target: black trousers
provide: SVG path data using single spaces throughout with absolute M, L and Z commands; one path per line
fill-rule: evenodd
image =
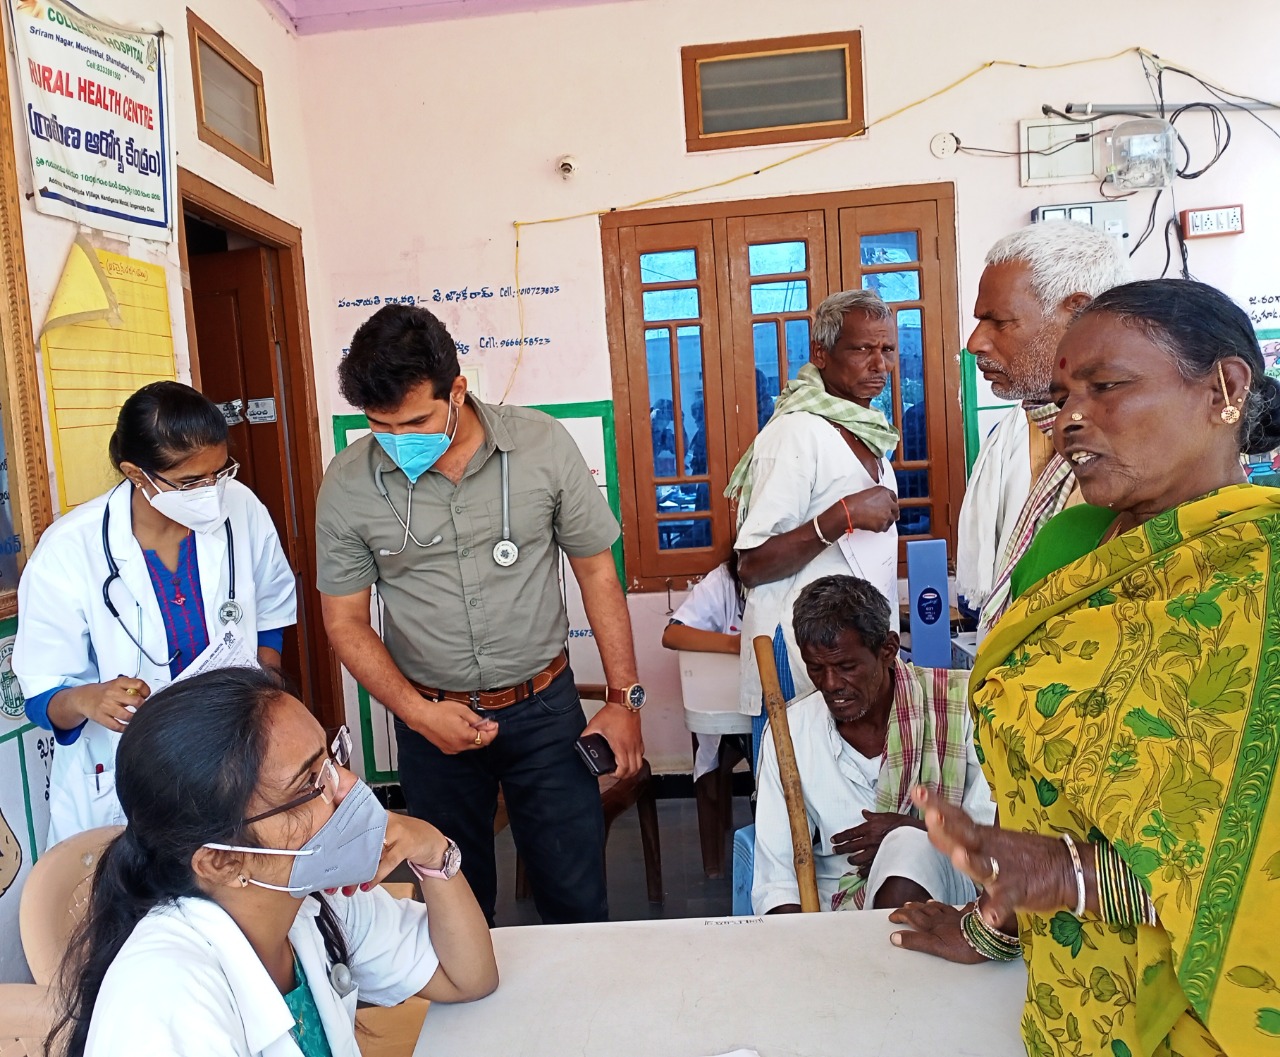
M 492 927 L 497 889 L 493 826 L 501 786 L 516 848 L 524 864 L 538 911 L 545 924 L 607 920 L 608 912 L 604 872 L 604 825 L 598 781 L 586 768 L 573 746 L 587 724 L 571 670 L 568 666 L 543 692 L 502 710 L 479 713 L 499 723 L 499 733 L 488 747 L 449 756 L 397 719 L 395 723 L 401 785 L 410 814 L 432 823 L 457 843 L 462 854 L 462 871 Z

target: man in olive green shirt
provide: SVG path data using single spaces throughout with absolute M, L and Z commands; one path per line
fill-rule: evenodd
M 644 755 L 638 710 L 645 700 L 637 679 L 629 618 L 610 549 L 620 530 L 571 437 L 554 418 L 530 409 L 483 403 L 467 393 L 453 341 L 444 326 L 424 308 L 386 305 L 358 329 L 339 371 L 340 391 L 367 416 L 373 432 L 341 452 L 327 470 L 317 507 L 317 564 L 326 630 L 339 659 L 366 689 L 394 713 L 401 784 L 410 813 L 430 821 L 458 844 L 464 872 L 491 924 L 496 896 L 493 823 L 499 786 L 540 914 L 546 923 L 607 918 L 603 868 L 604 829 L 597 781 L 578 757 L 573 742 L 584 733 L 602 733 L 616 755 L 620 777 L 636 773 Z M 563 550 L 577 579 L 608 682 L 609 702 L 588 725 L 564 654 L 568 625 L 557 575 Z M 370 622 L 370 591 L 376 584 L 384 616 L 381 638 Z

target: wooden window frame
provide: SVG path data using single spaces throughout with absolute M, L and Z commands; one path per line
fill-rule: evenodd
M 691 152 L 822 139 L 836 139 L 866 134 L 861 31 L 854 30 L 682 47 L 681 57 L 686 143 L 686 149 Z M 708 60 L 752 57 L 818 50 L 833 50 L 838 47 L 845 49 L 846 59 L 848 119 L 841 121 L 816 122 L 732 132 L 706 133 L 702 131 L 700 64 Z
M 269 183 L 274 183 L 268 127 L 266 96 L 262 71 L 203 20 L 188 8 L 187 16 L 190 56 L 197 129 L 200 140 L 242 165 Z M 209 126 L 205 119 L 200 52 L 199 45 L 202 41 L 255 85 L 264 158 L 259 159 Z
M 18 556 L 19 572 L 44 531 L 53 521 L 53 515 L 33 329 L 26 270 L 21 218 L 20 187 L 13 142 L 10 138 L 0 150 L 0 336 L 5 354 L 0 359 L 0 387 L 3 403 L 3 424 L 14 518 L 13 530 L 23 543 Z M 0 47 L 0 112 L 10 113 L 8 50 Z M 0 592 L 0 619 L 17 615 L 17 589 Z
M 945 483 L 945 525 L 936 525 L 931 535 L 949 540 L 953 562 L 956 527 L 966 482 L 963 415 L 959 400 L 961 388 L 958 265 L 954 183 L 936 183 L 614 212 L 601 216 L 607 334 L 613 383 L 619 489 L 627 591 L 683 590 L 728 557 L 733 540 L 713 539 L 712 547 L 686 550 L 684 570 L 667 573 L 668 561 L 655 562 L 641 543 L 640 496 L 653 477 L 652 467 L 644 468 L 633 431 L 630 390 L 642 381 L 628 357 L 622 241 L 623 229 L 653 225 L 711 221 L 716 247 L 726 247 L 714 260 L 719 335 L 722 344 L 720 385 L 726 414 L 723 423 L 728 472 L 757 432 L 753 362 L 741 353 L 741 337 L 751 329 L 733 315 L 729 224 L 736 219 L 820 210 L 825 212 L 825 276 L 829 292 L 845 289 L 839 214 L 841 209 L 930 201 L 937 205 L 937 248 L 921 245 L 919 253 L 936 252 L 939 268 L 939 298 L 942 388 L 934 404 L 945 417 L 949 458 L 931 460 L 931 482 Z M 810 316 L 820 300 L 811 290 Z M 724 503 L 712 487 L 712 504 Z M 905 564 L 900 560 L 899 575 L 905 576 Z

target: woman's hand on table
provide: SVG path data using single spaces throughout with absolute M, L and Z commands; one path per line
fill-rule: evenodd
M 978 906 L 983 919 L 995 928 L 1007 928 L 1017 911 L 1049 912 L 1075 906 L 1077 894 L 1075 873 L 1065 843 L 1057 838 L 981 825 L 973 821 L 961 808 L 920 786 L 912 793 L 915 804 L 920 807 L 932 844 L 949 857 L 953 865 L 985 890 Z M 1092 863 L 1092 849 L 1081 843 L 1079 852 Z
M 923 952 L 950 961 L 965 964 L 978 964 L 987 960 L 970 946 L 961 930 L 960 921 L 963 914 L 973 906 L 958 908 L 932 900 L 926 902 L 910 902 L 890 913 L 889 920 L 897 924 L 909 925 L 911 929 L 892 933 L 889 940 L 895 945 L 910 950 Z

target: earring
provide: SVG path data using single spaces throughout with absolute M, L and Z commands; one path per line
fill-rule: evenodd
M 247 887 L 249 882 L 245 875 L 241 874 L 238 878 L 239 887 L 243 888 Z
M 1233 404 L 1228 393 L 1222 368 L 1221 361 L 1219 361 L 1217 367 L 1225 405 L 1220 412 L 1221 419 L 1225 424 L 1232 425 L 1240 420 L 1241 409 Z M 1242 399 L 1241 406 L 1244 404 Z

